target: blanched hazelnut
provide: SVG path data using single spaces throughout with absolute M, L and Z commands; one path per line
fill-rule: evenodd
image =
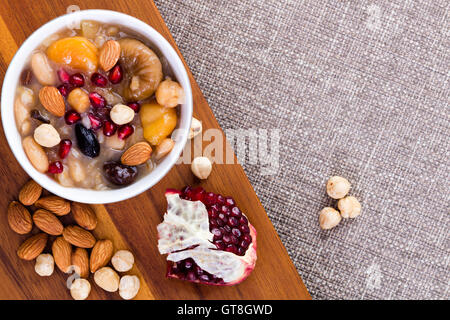
M 140 281 L 138 277 L 137 276 L 125 275 L 120 279 L 119 290 L 119 294 L 123 299 L 128 300 L 133 299 L 137 294 L 140 288 Z
M 334 227 L 338 225 L 342 218 L 338 211 L 333 208 L 329 207 L 326 207 L 320 211 L 319 216 L 319 223 L 321 228 L 325 230 L 334 228 Z
M 166 155 L 170 153 L 170 152 L 173 148 L 175 144 L 175 143 L 172 139 L 168 138 L 165 138 L 155 149 L 154 158 L 157 160 L 159 160 L 166 156 Z
M 361 205 L 359 201 L 353 196 L 348 196 L 344 198 L 343 198 L 338 201 L 338 207 L 343 218 L 354 218 L 361 214 Z
M 202 132 L 202 123 L 197 119 L 193 117 L 192 120 L 188 138 L 191 139 L 192 139 L 197 135 Z
M 114 292 L 118 290 L 119 284 L 119 280 L 120 280 L 119 276 L 112 268 L 108 267 L 102 267 L 94 273 L 94 280 L 96 284 L 104 290 L 110 292 Z
M 70 290 L 71 295 L 74 300 L 85 300 L 89 295 L 91 290 L 91 286 L 88 280 L 80 278 L 73 280 Z
M 90 102 L 88 94 L 82 89 L 80 88 L 75 88 L 70 92 L 68 96 L 67 101 L 71 107 L 79 113 L 83 113 L 87 111 L 88 110 L 90 106 Z
M 59 144 L 61 140 L 58 132 L 52 125 L 48 124 L 42 124 L 34 130 L 34 138 L 36 142 L 40 145 L 44 147 L 50 148 L 55 146 Z
M 175 107 L 179 104 L 184 103 L 185 99 L 185 94 L 183 89 L 178 82 L 173 81 L 170 79 L 166 79 L 160 83 L 155 93 L 155 96 L 158 103 L 159 104 L 166 107 L 171 108 Z
M 327 193 L 331 198 L 336 199 L 340 199 L 346 196 L 349 191 L 351 186 L 348 180 L 342 177 L 338 176 L 333 176 L 328 180 L 326 188 L 327 189 Z
M 111 262 L 114 268 L 119 272 L 124 272 L 128 271 L 133 267 L 134 261 L 134 257 L 132 253 L 130 251 L 126 250 L 118 250 L 114 255 L 111 260 Z
M 212 170 L 212 164 L 208 157 L 196 157 L 193 161 L 191 165 L 191 169 L 195 176 L 196 176 L 200 179 L 207 179 L 210 174 Z
M 38 275 L 43 276 L 49 276 L 53 274 L 54 268 L 54 259 L 52 255 L 50 254 L 40 254 L 36 259 L 35 270 Z
M 110 113 L 110 117 L 113 122 L 118 125 L 121 125 L 126 124 L 130 122 L 134 119 L 135 114 L 134 110 L 127 106 L 122 104 L 117 104 L 111 109 Z

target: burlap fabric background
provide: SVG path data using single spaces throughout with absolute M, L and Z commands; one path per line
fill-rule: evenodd
M 244 164 L 244 168 L 306 285 L 314 299 L 449 299 L 450 165 L 449 161 L 450 121 L 449 95 L 450 55 L 450 3 L 446 1 L 370 1 L 336 0 L 323 1 L 277 0 L 244 1 L 157 0 L 157 5 L 222 127 L 227 128 L 281 128 L 280 168 L 275 176 L 262 175 L 259 165 Z M 352 193 L 362 201 L 364 213 L 355 220 L 344 222 L 331 231 L 320 231 L 318 224 L 318 210 L 332 203 L 325 194 L 325 183 L 328 177 L 336 174 L 346 177 L 353 183 Z

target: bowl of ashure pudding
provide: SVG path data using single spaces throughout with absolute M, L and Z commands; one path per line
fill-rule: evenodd
M 145 23 L 126 14 L 105 10 L 85 10 L 59 17 L 47 23 L 34 32 L 21 46 L 10 63 L 4 79 L 1 101 L 1 111 L 3 128 L 10 147 L 17 160 L 30 177 L 52 193 L 70 200 L 86 203 L 108 203 L 120 201 L 133 197 L 150 188 L 163 178 L 176 162 L 185 146 L 191 123 L 193 105 L 191 87 L 185 67 L 176 52 L 161 34 Z

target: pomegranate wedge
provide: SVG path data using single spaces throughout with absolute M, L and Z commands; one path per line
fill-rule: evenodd
M 158 248 L 161 254 L 168 254 L 167 258 L 168 262 L 167 277 L 205 284 L 214 285 L 235 285 L 247 278 L 254 268 L 257 259 L 256 248 L 256 230 L 237 206 L 232 198 L 204 191 L 201 187 L 196 188 L 186 187 L 181 191 L 169 189 L 165 192 L 168 204 L 167 212 L 164 216 L 164 221 L 157 227 L 159 239 Z

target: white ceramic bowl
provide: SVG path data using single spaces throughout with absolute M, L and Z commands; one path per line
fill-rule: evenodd
M 193 105 L 191 88 L 188 76 L 183 64 L 176 52 L 161 34 L 145 23 L 131 16 L 118 12 L 106 10 L 84 10 L 58 17 L 39 28 L 24 42 L 15 55 L 9 66 L 4 79 L 1 100 L 1 112 L 3 128 L 10 147 L 17 160 L 29 176 L 50 192 L 67 199 L 79 202 L 90 203 L 108 203 L 121 201 L 135 196 L 150 188 L 163 178 L 176 162 L 185 146 L 191 122 Z M 48 176 L 37 171 L 32 165 L 24 152 L 21 141 L 22 139 L 17 129 L 14 114 L 14 101 L 15 93 L 23 67 L 28 60 L 32 51 L 50 35 L 79 20 L 93 20 L 105 23 L 123 26 L 139 34 L 149 42 L 154 48 L 159 50 L 161 54 L 167 61 L 175 77 L 184 89 L 186 96 L 186 102 L 181 106 L 177 140 L 171 153 L 149 174 L 140 178 L 132 184 L 123 188 L 111 190 L 99 191 L 88 189 L 64 187 Z

